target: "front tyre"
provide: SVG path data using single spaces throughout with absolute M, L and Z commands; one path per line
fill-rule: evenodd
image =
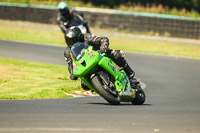
M 120 100 L 112 95 L 109 91 L 110 90 L 106 90 L 103 86 L 104 86 L 102 82 L 100 77 L 97 75 L 95 76 L 91 79 L 91 81 L 92 83 L 97 90 L 100 96 L 101 96 L 108 102 L 113 105 L 119 105 L 120 104 Z

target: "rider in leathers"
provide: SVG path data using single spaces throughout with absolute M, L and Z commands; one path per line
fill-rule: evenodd
M 74 43 L 79 42 L 85 42 L 85 43 L 93 46 L 94 50 L 99 50 L 106 51 L 106 55 L 114 61 L 121 67 L 123 67 L 131 82 L 132 83 L 134 83 L 139 82 L 133 77 L 135 76 L 135 72 L 131 69 L 127 62 L 124 58 L 125 55 L 124 52 L 123 52 L 119 50 L 112 50 L 108 48 L 109 46 L 109 41 L 107 37 L 94 37 L 93 35 L 89 34 L 82 34 L 79 28 L 77 27 L 71 27 L 70 30 L 69 28 L 65 34 L 65 39 L 67 46 L 64 52 L 65 59 L 68 65 L 68 69 L 70 73 L 70 79 L 72 80 L 76 80 L 79 78 L 73 74 L 73 66 L 72 59 L 70 53 L 70 49 Z M 85 90 L 90 90 L 85 86 L 82 82 L 82 88 Z
M 81 14 L 74 10 L 69 9 L 67 3 L 63 2 L 61 2 L 60 4 L 59 2 L 58 8 L 59 12 L 57 16 L 57 22 L 62 32 L 64 33 L 68 30 L 67 29 L 73 26 L 83 25 L 86 29 L 86 32 L 89 33 L 90 33 L 90 31 L 86 21 L 84 19 L 83 14 Z

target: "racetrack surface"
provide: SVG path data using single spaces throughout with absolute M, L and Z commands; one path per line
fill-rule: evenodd
M 132 105 L 128 103 L 123 103 L 118 106 L 112 106 L 100 97 L 69 98 L 63 99 L 47 99 L 25 100 L 0 100 L 0 133 L 35 133 L 56 132 L 60 133 L 77 132 L 86 133 L 101 132 L 134 133 L 132 132 L 141 133 L 161 132 L 164 133 L 200 133 L 200 72 L 200 60 L 156 55 L 131 53 L 126 53 L 126 58 L 132 67 L 136 72 L 136 77 L 140 78 L 148 86 L 145 90 L 147 98 L 145 104 L 140 106 Z M 64 47 L 49 46 L 32 44 L 21 43 L 5 41 L 0 41 L 0 57 L 6 57 L 24 60 L 48 63 L 51 64 L 66 65 L 63 55 Z

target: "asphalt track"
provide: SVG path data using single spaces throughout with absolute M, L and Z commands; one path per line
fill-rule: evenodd
M 65 99 L 48 99 L 26 100 L 0 100 L 0 133 L 46 133 L 44 132 L 61 133 L 75 132 L 88 133 L 100 132 L 109 133 L 152 133 L 156 132 L 169 133 L 200 133 L 200 60 L 165 56 L 131 53 L 127 53 L 126 57 L 129 63 L 134 69 L 136 72 L 136 76 L 146 83 L 147 87 L 145 90 L 147 97 L 145 104 L 140 106 L 132 105 L 128 103 L 123 103 L 119 106 L 112 106 L 100 97 L 69 98 Z M 0 41 L 0 57 L 5 57 L 31 61 L 42 62 L 52 64 L 65 65 L 63 55 L 64 47 L 47 46 L 21 43 L 4 41 Z

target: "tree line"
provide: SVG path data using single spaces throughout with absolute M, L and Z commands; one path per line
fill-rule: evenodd
M 81 0 L 85 3 L 91 3 L 96 6 L 106 6 L 110 8 L 112 8 L 117 7 L 121 5 L 125 5 L 129 6 L 134 5 L 148 6 L 157 5 L 157 6 L 161 4 L 162 5 L 165 7 L 168 7 L 169 9 L 178 8 L 176 9 L 181 9 L 185 8 L 188 11 L 194 10 L 200 12 L 200 0 Z

